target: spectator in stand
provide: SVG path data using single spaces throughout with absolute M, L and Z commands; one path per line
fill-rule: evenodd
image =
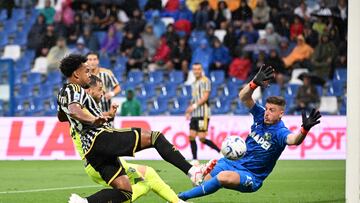
M 73 54 L 87 55 L 90 51 L 85 45 L 85 42 L 83 38 L 81 37 L 80 37 L 77 39 L 76 46 L 70 50 L 70 53 Z
M 174 27 L 174 25 L 173 24 L 169 24 L 166 29 L 166 31 L 163 36 L 166 38 L 167 42 L 167 43 L 171 49 L 172 49 L 177 46 L 179 39 L 179 35 L 175 32 Z
M 333 42 L 329 41 L 329 39 L 328 34 L 323 34 L 320 39 L 320 40 L 319 44 L 315 47 L 314 53 L 312 55 L 311 60 L 312 68 L 311 68 L 313 73 L 322 78 L 326 81 L 328 79 L 333 68 L 333 63 L 337 56 L 337 48 Z
M 39 50 L 37 50 L 36 56 L 39 56 L 41 52 L 42 53 L 48 53 L 51 47 L 55 46 L 56 44 L 57 39 L 57 35 L 55 34 L 54 27 L 52 24 L 48 24 L 46 28 L 46 33 L 43 35 L 41 40 L 42 42 Z
M 208 42 L 208 43 L 212 43 L 215 39 L 216 38 L 218 38 L 215 35 L 215 24 L 213 22 L 209 22 L 206 26 L 206 38 Z
M 156 10 L 152 12 L 152 17 L 149 23 L 152 24 L 154 33 L 155 35 L 158 39 L 164 34 L 166 30 L 166 26 L 164 22 L 161 20 L 160 13 L 160 12 Z
M 152 10 L 156 10 L 161 11 L 162 9 L 162 1 L 160 0 L 148 0 L 146 4 L 145 5 L 144 9 L 145 11 Z
M 104 39 L 101 44 L 100 51 L 100 55 L 106 55 L 111 54 L 109 55 L 115 54 L 120 44 L 120 41 L 116 30 L 114 26 L 110 26 L 107 33 L 106 37 Z
M 176 21 L 181 20 L 186 20 L 190 22 L 194 21 L 193 20 L 193 14 L 188 8 L 186 5 L 185 1 L 180 1 L 180 3 L 177 18 L 175 19 Z
M 300 18 L 299 16 L 295 16 L 294 21 L 290 26 L 290 39 L 291 41 L 295 40 L 297 36 L 301 35 L 303 32 L 303 23 L 302 23 Z
M 148 55 L 151 59 L 153 57 L 156 51 L 157 46 L 159 42 L 159 39 L 154 35 L 153 28 L 151 24 L 147 24 L 144 31 L 141 35 L 142 38 L 144 43 L 144 47 L 148 50 Z
M 159 46 L 157 48 L 156 52 L 152 60 L 154 62 L 159 66 L 157 67 L 165 65 L 168 62 L 170 58 L 170 54 L 171 50 L 167 43 L 165 36 L 160 39 Z
M 91 52 L 97 52 L 99 49 L 99 44 L 98 40 L 95 35 L 92 34 L 91 29 L 90 27 L 86 26 L 83 31 L 83 36 L 82 36 L 84 40 L 86 48 L 87 46 Z
M 0 1 L 0 10 L 5 9 L 6 9 L 7 19 L 11 19 L 12 17 L 12 9 L 13 9 L 15 5 L 15 1 L 13 0 L 2 0 L 4 1 Z
M 338 45 L 337 43 L 338 50 L 338 54 L 337 58 L 336 58 L 334 63 L 336 68 L 347 68 L 347 38 L 346 36 L 345 41 L 341 41 Z
M 194 15 L 195 24 L 195 28 L 198 29 L 202 30 L 206 28 L 207 27 L 205 27 L 210 20 L 213 19 L 214 13 L 213 8 L 212 10 L 208 2 L 209 1 L 204 1 L 200 3 L 200 4 Z
M 202 39 L 200 42 L 200 46 L 195 49 L 192 56 L 192 60 L 191 64 L 198 63 L 199 63 L 202 65 L 203 69 L 203 71 L 208 72 L 210 64 L 212 63 L 212 50 L 208 43 L 209 42 L 205 39 Z
M 61 22 L 66 28 L 70 28 L 74 23 L 74 19 L 75 13 L 71 7 L 71 1 L 67 0 L 65 1 L 63 1 L 61 5 L 62 5 L 60 10 L 58 11 L 57 12 L 55 16 L 55 21 L 57 22 Z
M 259 72 L 261 65 L 265 64 L 266 60 L 266 53 L 264 51 L 260 51 L 257 57 L 255 62 L 251 64 L 253 65 L 252 66 L 250 74 L 248 78 L 252 78 L 257 74 L 255 73 Z
M 322 35 L 326 30 L 327 25 L 326 25 L 324 21 L 326 20 L 322 17 L 317 17 L 316 20 L 313 25 L 312 28 L 314 30 L 320 35 Z
M 165 3 L 164 11 L 169 12 L 176 12 L 179 8 L 180 3 L 179 0 L 168 0 L 166 4 Z
M 281 74 L 285 76 L 286 77 L 290 76 L 290 72 L 286 69 L 283 61 L 278 54 L 277 49 L 271 49 L 270 52 L 269 57 L 265 60 L 265 64 L 269 66 L 272 66 L 277 74 Z
M 187 39 L 186 37 L 182 37 L 179 41 L 179 45 L 174 47 L 171 51 L 170 57 L 172 65 L 176 70 L 180 70 L 183 71 L 185 77 L 184 77 L 185 79 L 188 73 L 188 66 L 189 66 L 192 54 L 192 52 L 190 48 L 187 43 Z
M 59 38 L 56 43 L 56 46 L 52 47 L 49 52 L 47 56 L 48 65 L 47 70 L 50 71 L 58 70 L 59 64 L 60 66 L 60 61 L 67 55 L 69 54 L 69 50 L 66 44 L 66 39 L 63 37 L 59 37 Z
M 309 21 L 311 17 L 311 11 L 312 13 L 311 9 L 308 8 L 306 3 L 305 0 L 303 0 L 301 1 L 299 6 L 295 8 L 294 13 L 295 15 L 300 17 L 301 18 L 306 21 Z
M 297 44 L 290 54 L 287 56 L 283 58 L 284 63 L 286 68 L 290 68 L 294 63 L 298 62 L 302 62 L 305 60 L 310 59 L 310 58 L 314 51 L 312 47 L 307 44 L 306 43 L 304 37 L 301 35 L 300 34 L 297 38 Z
M 81 15 L 81 18 L 85 26 L 90 26 L 93 20 L 94 14 L 92 7 L 91 9 L 91 4 L 85 1 L 82 1 L 80 4 L 80 9 L 77 11 L 76 12 L 77 15 Z
M 275 29 L 277 33 L 284 37 L 289 38 L 290 38 L 290 24 L 288 20 L 289 19 L 284 16 L 282 16 L 278 15 L 280 16 L 279 19 L 280 17 L 279 23 L 275 24 Z
M 122 54 L 128 56 L 130 53 L 133 47 L 135 46 L 136 42 L 136 38 L 135 38 L 133 33 L 129 31 L 126 31 L 125 34 L 124 39 L 122 41 L 121 48 L 120 50 Z
M 121 116 L 140 116 L 141 114 L 141 107 L 140 103 L 134 96 L 134 91 L 130 89 L 126 91 L 126 101 L 122 103 L 121 108 Z
M 347 35 L 348 15 L 348 8 L 347 1 L 345 0 L 339 0 L 337 4 L 337 6 L 332 8 L 332 12 L 336 15 L 340 17 L 340 19 L 338 19 L 338 23 L 337 23 L 339 30 L 339 32 L 341 39 L 345 39 L 346 35 Z
M 241 55 L 234 58 L 229 66 L 229 70 L 228 75 L 232 77 L 234 77 L 240 80 L 247 81 L 251 68 L 252 64 L 250 56 L 251 55 L 247 52 L 243 52 L 240 54 Z
M 56 12 L 56 10 L 51 6 L 51 2 L 50 0 L 46 0 L 45 2 L 45 6 L 44 8 L 40 10 L 40 13 L 44 15 L 45 16 L 46 24 L 52 24 L 54 23 L 54 19 Z
M 248 41 L 246 36 L 244 35 L 239 38 L 241 39 L 239 39 L 234 51 L 234 54 L 242 53 L 244 51 L 243 49 L 248 45 Z
M 224 37 L 223 42 L 224 45 L 229 49 L 231 56 L 234 56 L 234 58 L 236 54 L 235 50 L 237 43 L 238 36 L 237 35 L 234 30 L 234 27 L 230 25 L 230 26 L 227 27 L 226 34 Z
M 304 27 L 304 29 L 303 33 L 306 43 L 307 43 L 312 47 L 316 47 L 318 43 L 319 36 L 318 33 L 313 30 L 311 25 L 310 23 L 306 23 Z
M 46 26 L 45 19 L 44 15 L 40 14 L 39 15 L 36 21 L 31 28 L 28 34 L 27 47 L 31 49 L 38 50 L 39 50 L 42 42 L 42 37 L 46 30 Z
M 285 37 L 282 37 L 280 41 L 279 51 L 279 55 L 282 59 L 283 58 L 289 55 L 293 49 L 294 47 L 289 44 L 289 40 Z
M 135 46 L 132 50 L 129 56 L 129 58 L 127 62 L 127 72 L 132 69 L 138 69 L 142 70 L 144 62 L 146 62 L 148 55 L 146 48 L 144 46 L 144 42 L 142 38 L 138 38 L 136 41 L 136 45 Z
M 250 7 L 248 5 L 246 0 L 241 0 L 241 2 L 239 8 L 238 8 L 232 12 L 232 20 L 235 21 L 247 21 L 252 19 L 252 11 Z
M 81 15 L 77 14 L 74 17 L 74 22 L 72 26 L 68 27 L 67 28 L 68 33 L 67 36 L 67 40 L 68 44 L 75 44 L 77 40 L 82 34 L 84 29 L 83 30 L 83 25 L 81 17 Z
M 108 30 L 110 19 L 110 12 L 105 3 L 100 3 L 99 7 L 95 10 L 95 14 L 93 20 L 94 30 L 99 31 L 103 31 Z
M 212 56 L 212 62 L 210 66 L 210 71 L 216 70 L 220 70 L 224 71 L 227 76 L 228 68 L 228 66 L 231 61 L 231 59 L 229 51 L 221 42 L 218 38 L 215 38 L 213 42 L 212 43 L 213 47 Z
M 291 107 L 290 114 L 292 114 L 295 112 L 300 112 L 303 110 L 308 111 L 314 108 L 318 108 L 318 106 L 320 99 L 316 88 L 314 84 L 312 84 L 311 78 L 309 74 L 304 74 L 303 77 L 303 85 L 299 87 L 299 88 L 296 94 L 295 101 L 295 106 Z
M 218 29 L 220 29 L 225 26 L 221 25 L 223 24 L 227 25 L 227 23 L 231 21 L 231 14 L 230 10 L 229 10 L 226 2 L 224 1 L 219 1 L 218 3 L 217 10 L 214 11 L 213 21 L 215 22 L 217 30 Z
M 258 29 L 264 29 L 265 26 L 268 21 L 269 23 L 270 15 L 270 8 L 265 0 L 258 0 L 256 6 L 256 7 L 253 11 L 252 21 L 255 28 Z
M 266 27 L 266 31 L 265 36 L 267 43 L 271 46 L 278 48 L 280 43 L 281 37 L 278 33 L 274 31 L 274 28 L 273 24 L 269 22 L 270 23 L 267 23 Z
M 142 32 L 143 31 L 146 24 L 146 21 L 143 19 L 141 11 L 139 9 L 135 9 L 133 12 L 132 16 L 125 26 L 125 30 L 126 30 L 133 33 L 136 38 L 138 38 L 138 37 Z M 155 33 L 155 28 L 154 31 Z
M 257 42 L 259 38 L 259 34 L 257 30 L 255 30 L 251 23 L 252 22 L 248 22 L 244 23 L 242 27 L 242 31 L 240 33 L 241 38 L 242 36 L 246 36 L 247 40 L 248 45 L 249 44 L 252 44 Z

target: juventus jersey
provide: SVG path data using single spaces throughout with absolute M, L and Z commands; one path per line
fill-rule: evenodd
M 210 92 L 211 90 L 211 84 L 209 79 L 205 76 L 204 76 L 198 80 L 195 81 L 192 85 L 192 103 L 198 102 L 203 96 L 205 92 Z M 210 108 L 209 103 L 207 100 L 205 103 L 199 106 L 192 112 L 191 116 L 194 117 L 203 117 L 205 118 L 210 116 Z
M 111 71 L 103 68 L 100 68 L 100 71 L 97 76 L 100 78 L 103 83 L 104 91 L 106 92 L 111 91 L 113 90 L 115 86 L 119 85 L 117 80 L 114 75 Z M 102 112 L 107 112 L 110 110 L 111 104 L 111 100 L 106 100 L 106 99 L 104 96 L 101 100 L 100 105 Z
M 61 88 L 57 98 L 58 107 L 58 111 L 62 111 L 65 113 L 72 128 L 79 132 L 82 145 L 82 148 L 85 154 L 90 149 L 95 138 L 100 131 L 104 128 L 108 128 L 108 123 L 104 123 L 102 126 L 98 127 L 89 124 L 83 123 L 70 116 L 70 112 L 69 111 L 68 106 L 73 103 L 77 103 L 80 105 L 95 117 L 102 116 L 102 112 L 101 110 L 93 98 L 89 95 L 86 92 L 83 88 L 76 84 L 63 84 L 65 85 Z

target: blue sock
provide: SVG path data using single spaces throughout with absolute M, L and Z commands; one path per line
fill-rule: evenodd
M 185 200 L 197 197 L 203 196 L 214 193 L 215 192 L 222 187 L 216 176 L 214 177 L 200 185 L 193 188 L 187 191 L 180 193 L 178 196 L 180 199 Z

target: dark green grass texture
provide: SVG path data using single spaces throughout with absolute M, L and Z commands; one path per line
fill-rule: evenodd
M 222 189 L 211 195 L 204 197 L 192 199 L 191 202 L 221 203 L 223 202 L 250 203 L 257 202 L 261 203 L 276 202 L 286 203 L 299 202 L 326 203 L 324 202 L 345 202 L 345 161 L 309 161 L 279 161 L 271 174 L 265 181 L 262 187 L 259 191 L 249 194 L 240 193 L 240 192 Z M 0 203 L 66 203 L 71 193 L 75 193 L 85 196 L 89 195 L 101 189 L 101 186 L 97 187 L 97 185 L 90 180 L 83 170 L 81 161 L 0 161 Z M 176 193 L 192 188 L 191 183 L 187 176 L 177 169 L 164 161 L 133 161 L 133 163 L 144 164 L 155 168 L 164 181 L 170 185 Z M 154 203 L 166 202 L 151 191 L 145 196 L 139 199 L 137 202 Z M 86 188 L 51 190 L 53 188 L 60 188 L 75 187 L 78 186 L 91 186 Z M 50 189 L 50 191 L 32 192 L 22 192 L 20 191 L 35 190 L 38 189 Z M 19 191 L 20 193 L 4 193 L 9 191 Z

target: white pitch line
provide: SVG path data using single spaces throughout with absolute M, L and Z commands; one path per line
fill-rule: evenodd
M 84 186 L 78 186 L 68 187 L 52 188 L 34 189 L 27 190 L 9 191 L 0 191 L 0 194 L 9 194 L 26 193 L 43 192 L 52 191 L 61 190 L 78 189 L 84 188 L 88 188 L 103 187 L 99 185 L 86 185 Z

